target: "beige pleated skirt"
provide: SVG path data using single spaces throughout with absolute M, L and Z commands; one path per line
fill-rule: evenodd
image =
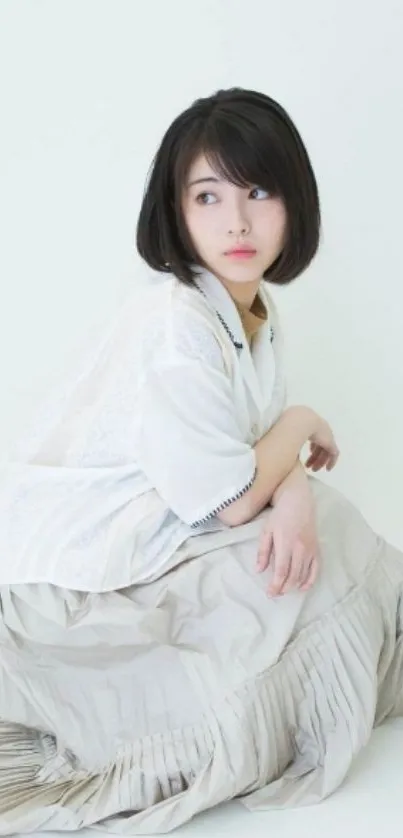
M 402 618 L 403 556 L 373 532 L 357 510 L 340 494 L 313 478 L 322 561 L 320 578 L 312 591 L 271 599 L 266 594 L 270 573 L 257 574 L 255 568 L 260 519 L 237 529 L 195 537 L 181 548 L 181 565 L 162 578 L 148 585 L 102 594 L 79 593 L 41 584 L 0 588 L 0 834 L 45 830 L 73 830 L 88 826 L 111 832 L 134 835 L 167 832 L 191 819 L 196 813 L 238 796 L 250 810 L 319 802 L 341 784 L 355 755 L 367 742 L 373 727 L 388 716 L 403 713 Z

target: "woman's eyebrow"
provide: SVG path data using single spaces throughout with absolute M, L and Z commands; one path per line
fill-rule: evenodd
M 220 181 L 218 178 L 211 176 L 207 177 L 204 177 L 196 179 L 188 183 L 188 189 L 192 186 L 197 184 L 211 182 L 215 183 L 219 183 Z

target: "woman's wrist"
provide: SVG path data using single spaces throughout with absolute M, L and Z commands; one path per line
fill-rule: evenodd
M 274 506 L 288 498 L 291 500 L 297 495 L 300 500 L 302 496 L 308 500 L 312 500 L 312 494 L 309 482 L 308 476 L 303 465 L 298 458 L 293 469 L 277 488 L 273 494 L 271 502 Z
M 317 429 L 320 419 L 319 415 L 310 407 L 303 405 L 296 405 L 286 408 L 283 415 L 286 415 L 302 429 L 302 434 L 304 438 L 304 444 L 307 442 Z

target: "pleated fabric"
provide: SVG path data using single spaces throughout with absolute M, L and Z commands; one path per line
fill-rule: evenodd
M 314 480 L 322 558 L 321 577 L 309 594 L 297 592 L 274 600 L 267 597 L 269 573 L 257 574 L 255 568 L 259 520 L 229 532 L 213 533 L 195 538 L 183 548 L 180 565 L 164 577 L 148 585 L 98 595 L 75 592 L 47 585 L 24 585 L 0 588 L 0 835 L 45 830 L 74 830 L 85 826 L 122 834 L 153 834 L 171 831 L 199 812 L 238 796 L 250 810 L 318 803 L 342 783 L 356 754 L 367 742 L 374 725 L 402 712 L 402 554 L 377 536 L 345 497 Z

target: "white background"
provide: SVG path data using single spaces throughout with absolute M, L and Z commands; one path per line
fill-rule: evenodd
M 281 101 L 295 121 L 307 145 L 318 178 L 323 210 L 324 234 L 320 254 L 305 275 L 288 288 L 276 292 L 288 343 L 290 401 L 309 403 L 333 423 L 342 451 L 339 468 L 329 479 L 357 503 L 374 527 L 403 549 L 403 313 L 402 197 L 403 193 L 403 2 L 397 0 L 146 0 L 0 0 L 0 229 L 1 306 L 0 310 L 1 456 L 35 405 L 87 337 L 116 308 L 137 279 L 139 263 L 133 248 L 135 226 L 146 174 L 157 145 L 171 120 L 196 98 L 235 85 L 258 89 Z M 364 773 L 363 784 L 350 802 L 352 821 L 331 801 L 316 810 L 312 821 L 304 814 L 253 820 L 256 829 L 280 831 L 328 827 L 327 815 L 345 835 L 359 816 L 362 828 L 380 824 L 367 809 L 368 796 L 378 791 L 378 802 L 392 818 L 399 811 L 399 790 L 395 783 L 392 803 L 384 796 L 384 782 Z M 205 821 L 215 834 L 248 834 L 253 822 L 244 814 L 240 820 Z M 385 769 L 390 759 L 382 752 Z

